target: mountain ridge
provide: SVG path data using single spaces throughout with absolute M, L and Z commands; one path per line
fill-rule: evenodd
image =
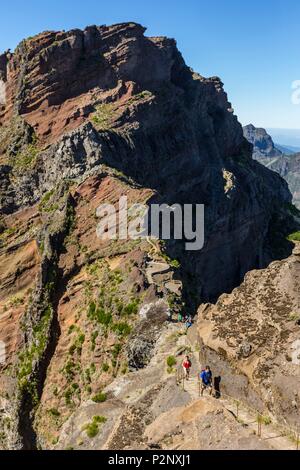
M 186 313 L 195 314 L 201 302 L 214 301 L 225 292 L 231 292 L 251 269 L 266 267 L 272 260 L 285 258 L 291 254 L 293 243 L 285 238 L 298 227 L 290 209 L 292 198 L 285 180 L 252 159 L 252 147 L 246 140 L 219 77 L 205 78 L 191 70 L 185 63 L 173 39 L 161 37 L 149 38 L 144 35 L 145 29 L 134 22 L 109 26 L 92 26 L 82 30 L 42 33 L 21 43 L 13 54 L 0 55 L 0 79 L 6 95 L 0 110 L 0 252 L 2 269 L 0 273 L 1 291 L 0 341 L 4 341 L 7 349 L 7 363 L 0 366 L 0 420 L 3 430 L 0 446 L 12 449 L 53 449 L 59 442 L 63 424 L 87 403 L 104 399 L 102 394 L 116 378 L 123 380 L 138 369 L 148 371 L 167 323 L 170 309 L 174 316 L 184 309 Z M 109 201 L 117 207 L 120 197 L 126 194 L 130 203 L 205 204 L 205 246 L 200 252 L 186 252 L 183 240 L 157 241 L 157 253 L 153 254 L 153 246 L 146 240 L 99 240 L 96 235 L 97 207 Z M 146 411 L 157 391 L 150 386 L 149 395 L 129 409 L 136 418 Z M 153 261 L 169 264 L 170 270 L 153 274 L 149 283 L 149 270 Z M 182 288 L 174 293 L 172 286 L 181 284 Z M 128 416 L 125 411 L 124 425 L 128 430 Z
M 286 180 L 289 186 L 289 188 L 293 196 L 293 202 L 298 209 L 300 208 L 300 183 L 299 160 L 299 152 L 294 152 L 290 155 L 286 155 L 283 153 L 284 147 L 282 147 L 282 151 L 276 147 L 270 135 L 268 135 L 265 129 L 259 128 L 255 128 L 252 124 L 243 128 L 244 130 L 244 134 L 248 141 L 254 145 L 253 152 L 253 157 L 268 168 L 276 172 Z

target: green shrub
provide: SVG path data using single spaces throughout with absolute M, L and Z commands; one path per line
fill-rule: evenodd
M 99 424 L 102 424 L 106 422 L 107 420 L 107 418 L 103 416 L 96 416 L 93 418 L 94 422 L 95 422 Z
M 51 408 L 49 411 L 49 415 L 50 414 L 55 417 L 59 417 L 60 416 L 60 412 L 55 408 Z
M 296 231 L 298 232 L 295 232 L 289 235 L 288 238 L 289 241 L 300 241 L 300 231 Z
M 73 360 L 69 360 L 66 364 L 63 370 L 65 375 L 66 376 L 68 380 L 70 380 L 74 377 L 75 373 L 74 368 L 75 370 L 75 362 Z
M 94 331 L 91 336 L 91 344 L 92 342 L 91 350 L 94 351 L 96 346 L 96 340 L 99 334 L 99 332 L 98 331 Z
M 124 322 L 120 322 L 113 324 L 112 329 L 115 332 L 119 335 L 121 336 L 125 336 L 129 335 L 131 331 L 131 327 L 128 323 Z
M 115 359 L 117 358 L 121 351 L 122 347 L 123 346 L 119 343 L 117 344 L 115 344 L 113 348 L 112 354 Z
M 170 261 L 170 266 L 176 269 L 179 269 L 181 265 L 179 261 L 175 259 Z
M 292 321 L 299 321 L 300 319 L 300 313 L 296 313 L 292 312 L 289 316 L 289 319 Z
M 258 415 L 258 422 L 265 425 L 270 425 L 272 422 L 271 418 L 268 416 L 266 416 Z
M 88 310 L 88 317 L 92 319 L 93 319 L 96 311 L 96 304 L 93 300 L 92 302 L 90 302 Z
M 112 315 L 110 312 L 106 312 L 103 308 L 97 308 L 97 307 L 94 301 L 89 304 L 88 312 L 87 315 L 90 320 L 96 321 L 101 324 L 107 327 L 112 321 Z
M 167 359 L 167 365 L 170 369 L 171 368 L 176 365 L 177 362 L 174 356 L 169 356 Z
M 138 302 L 139 301 L 135 300 L 125 306 L 122 313 L 124 315 L 136 315 L 138 312 Z
M 87 383 L 91 383 L 92 380 L 91 377 L 90 369 L 88 367 L 85 371 L 85 379 Z
M 42 211 L 46 208 L 51 198 L 54 194 L 54 189 L 50 191 L 49 191 L 43 196 L 39 205 L 39 210 Z
M 72 404 L 72 400 L 73 392 L 71 389 L 67 389 L 65 393 L 64 394 L 66 405 L 68 405 L 68 406 Z
M 108 420 L 103 416 L 94 416 L 92 422 L 84 426 L 83 429 L 86 433 L 89 438 L 93 438 L 97 436 L 99 432 L 99 424 L 102 424 L 106 422 Z
M 112 104 L 101 104 L 96 106 L 96 110 L 93 114 L 91 118 L 91 119 L 97 130 L 106 130 L 110 128 L 114 117 L 115 111 L 115 110 Z
M 20 170 L 25 170 L 28 168 L 30 169 L 34 167 L 39 151 L 36 146 L 35 144 L 29 144 L 21 151 L 15 156 L 13 164 L 14 164 L 14 167 Z
M 95 403 L 101 403 L 106 401 L 107 397 L 107 396 L 104 392 L 100 392 L 96 394 L 92 399 Z
M 99 432 L 99 428 L 97 424 L 98 423 L 93 422 L 86 425 L 85 430 L 89 438 L 93 438 L 96 437 Z
M 80 334 L 78 338 L 78 342 L 81 344 L 84 344 L 85 340 L 85 336 L 84 334 Z
M 76 345 L 74 344 L 70 346 L 69 350 L 69 354 L 72 355 L 75 353 L 76 349 Z
M 109 370 L 109 365 L 106 363 L 105 362 L 102 366 L 102 370 L 105 372 L 108 372 Z
M 96 312 L 96 318 L 99 323 L 105 326 L 108 326 L 112 321 L 112 317 L 111 313 L 108 312 L 107 314 L 104 310 L 105 309 L 97 309 Z

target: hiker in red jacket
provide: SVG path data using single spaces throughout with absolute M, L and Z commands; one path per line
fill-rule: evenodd
M 184 372 L 184 376 L 186 380 L 189 380 L 190 370 L 192 365 L 190 360 L 189 356 L 186 356 L 182 364 L 182 365 Z

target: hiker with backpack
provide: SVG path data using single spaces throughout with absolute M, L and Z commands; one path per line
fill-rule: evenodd
M 189 380 L 190 372 L 190 371 L 192 364 L 190 360 L 189 356 L 186 356 L 182 364 L 183 369 L 184 373 L 184 376 L 186 380 Z
M 186 317 L 185 322 L 186 331 L 188 331 L 188 329 L 192 327 L 193 323 L 191 315 L 190 315 Z
M 207 365 L 204 370 L 202 370 L 200 374 L 201 386 L 201 396 L 203 396 L 203 393 L 205 389 L 209 389 L 209 395 L 212 395 L 213 390 L 213 386 L 212 373 L 210 367 Z

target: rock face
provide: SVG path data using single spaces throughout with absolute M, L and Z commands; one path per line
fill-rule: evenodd
M 287 156 L 282 156 L 277 159 L 269 165 L 270 169 L 280 174 L 287 182 L 290 190 L 293 196 L 293 202 L 298 209 L 300 209 L 300 153 Z
M 77 30 L 64 33 L 45 33 L 22 43 L 13 54 L 7 57 L 6 102 L 0 121 L 3 125 L 1 129 L 2 169 L 1 175 L 2 199 L 2 211 L 6 213 L 28 204 L 33 204 L 62 179 L 83 179 L 100 168 L 104 164 L 116 168 L 142 185 L 159 192 L 161 202 L 174 203 L 202 203 L 206 205 L 206 243 L 195 265 L 194 255 L 184 253 L 180 242 L 169 246 L 171 257 L 180 258 L 189 277 L 197 276 L 196 296 L 211 299 L 236 285 L 250 268 L 266 265 L 275 255 L 268 240 L 274 223 L 285 228 L 288 224 L 277 223 L 285 218 L 283 206 L 292 200 L 284 181 L 251 160 L 251 148 L 243 137 L 242 129 L 233 113 L 220 79 L 215 77 L 207 79 L 192 72 L 185 64 L 173 41 L 165 38 L 146 38 L 142 26 L 130 23 L 108 27 L 91 27 L 82 32 Z M 205 279 L 200 279 L 205 268 Z
M 248 270 L 265 266 L 275 258 L 288 256 L 292 245 L 285 238 L 296 226 L 290 210 L 291 195 L 284 180 L 252 159 L 250 145 L 245 139 L 219 78 L 204 78 L 187 67 L 173 40 L 162 37 L 149 38 L 144 35 L 145 29 L 134 22 L 112 26 L 88 27 L 84 31 L 46 32 L 22 42 L 13 53 L 0 55 L 0 79 L 1 93 L 0 116 L 0 246 L 1 252 L 0 339 L 7 348 L 7 361 L 1 365 L 1 448 L 53 448 L 59 440 L 63 424 L 85 403 L 94 398 L 96 402 L 103 398 L 100 392 L 116 378 L 149 365 L 170 310 L 176 315 L 184 300 L 187 313 L 194 314 L 201 301 L 213 300 L 238 285 Z M 117 208 L 120 196 L 128 196 L 129 203 L 205 204 L 205 244 L 202 251 L 186 253 L 183 241 L 171 240 L 163 244 L 146 240 L 99 240 L 96 234 L 98 205 L 109 202 Z M 136 415 L 146 409 L 155 392 L 131 411 Z M 245 345 L 243 355 L 251 352 Z
M 282 152 L 276 148 L 272 139 L 270 135 L 267 133 L 265 129 L 261 128 L 257 128 L 251 124 L 243 127 L 244 136 L 253 146 L 253 158 L 254 158 L 260 161 L 260 159 L 278 157 L 282 156 Z
M 271 138 L 263 128 L 256 128 L 251 124 L 243 128 L 245 138 L 253 145 L 253 157 L 268 168 L 280 174 L 287 182 L 290 190 L 293 196 L 293 202 L 298 209 L 300 209 L 300 153 L 295 153 L 291 155 L 284 155 L 280 150 L 276 148 Z
M 300 344 L 299 340 L 300 316 L 299 303 L 300 281 L 300 247 L 298 242 L 292 255 L 287 260 L 274 262 L 266 270 L 249 272 L 243 283 L 229 295 L 222 295 L 215 305 L 204 305 L 199 308 L 197 325 L 201 346 L 201 356 L 203 363 L 210 363 L 215 374 L 220 377 L 223 392 L 242 400 L 259 411 L 272 416 L 283 424 L 287 423 L 295 427 L 299 426 L 300 388 Z

